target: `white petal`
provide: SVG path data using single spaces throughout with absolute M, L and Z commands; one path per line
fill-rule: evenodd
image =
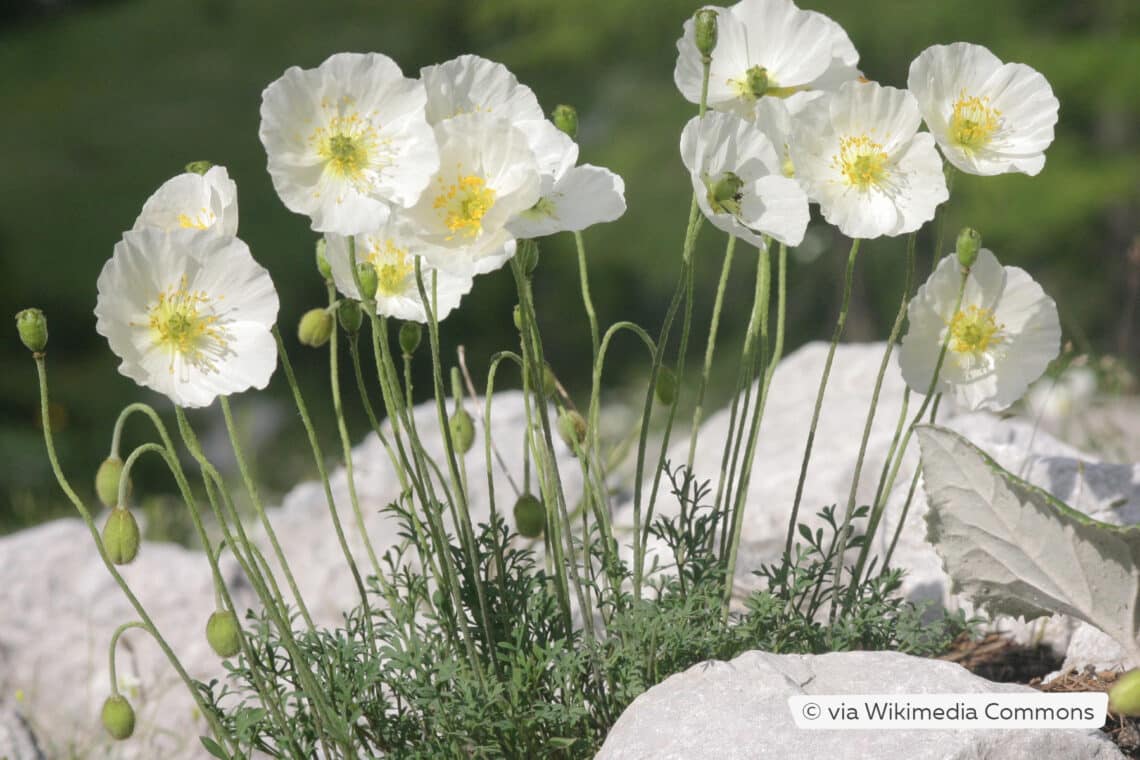
M 460 56 L 447 62 L 421 69 L 421 79 L 427 91 L 427 118 L 431 126 L 458 115 L 474 113 L 490 114 L 513 123 L 532 120 L 544 120 L 544 115 L 536 97 L 530 88 L 519 83 L 516 77 L 502 64 L 469 54 Z
M 807 197 L 797 182 L 782 176 L 770 175 L 759 179 L 747 187 L 741 203 L 741 219 L 752 230 L 766 234 L 789 246 L 797 246 L 802 242 L 810 216 Z
M 517 238 L 535 238 L 564 231 L 578 232 L 595 224 L 613 221 L 623 215 L 626 209 L 624 194 L 624 183 L 621 177 L 606 169 L 589 165 L 571 168 L 535 207 L 520 214 L 507 227 Z

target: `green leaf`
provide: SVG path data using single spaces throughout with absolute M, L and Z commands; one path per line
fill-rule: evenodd
M 221 746 L 217 742 L 210 738 L 205 736 L 201 736 L 200 741 L 209 753 L 220 760 L 230 760 L 229 756 Z

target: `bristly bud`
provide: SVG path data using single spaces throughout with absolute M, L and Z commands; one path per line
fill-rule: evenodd
M 568 105 L 560 104 L 553 109 L 551 116 L 552 120 L 556 127 L 563 132 L 568 135 L 571 139 L 575 139 L 578 131 L 578 115 L 576 109 Z
M 956 255 L 961 266 L 965 269 L 970 269 L 976 260 L 982 241 L 980 234 L 975 229 L 968 227 L 964 227 L 960 232 L 957 238 L 956 245 Z
M 694 15 L 695 29 L 695 44 L 702 56 L 706 58 L 710 57 L 717 44 L 718 32 L 717 11 L 712 8 L 706 8 L 697 11 Z
M 548 364 L 544 364 L 542 388 L 544 396 L 548 398 L 555 396 L 557 392 L 557 379 L 552 369 Z
M 1140 670 L 1133 669 L 1127 672 L 1117 679 L 1109 692 L 1108 710 L 1119 715 L 1135 716 L 1140 715 Z
M 46 347 L 48 340 L 48 334 L 46 318 L 42 311 L 37 308 L 29 308 L 18 312 L 15 316 L 19 337 L 25 346 L 34 353 L 42 353 Z
M 201 160 L 199 161 L 194 161 L 186 164 L 185 169 L 186 172 L 201 175 L 205 175 L 214 165 L 209 161 Z
M 537 268 L 539 261 L 539 248 L 537 242 L 531 239 L 519 241 L 516 254 L 520 263 L 524 275 L 530 277 Z
M 420 324 L 416 322 L 404 322 L 401 326 L 398 336 L 399 343 L 402 353 L 406 356 L 410 356 L 414 354 L 420 344 L 422 336 L 422 329 Z
M 371 300 L 375 297 L 378 287 L 378 275 L 376 269 L 372 264 L 361 262 L 356 264 L 360 293 L 362 300 Z
M 316 243 L 315 248 L 315 256 L 317 269 L 322 278 L 326 281 L 332 281 L 331 267 L 327 259 L 326 250 L 327 245 L 325 237 L 321 237 Z
M 123 469 L 123 461 L 117 457 L 108 457 L 98 468 L 95 478 L 95 488 L 97 496 L 103 505 L 109 508 L 119 505 L 118 497 L 120 481 Z M 131 483 L 127 483 L 127 493 L 130 493 Z
M 298 341 L 303 345 L 315 348 L 321 347 L 329 341 L 334 329 L 334 320 L 327 310 L 322 308 L 314 308 L 305 313 L 300 320 L 298 328 Z
M 229 658 L 237 655 L 240 650 L 241 642 L 241 630 L 236 614 L 229 610 L 218 610 L 210 615 L 206 627 L 206 635 L 208 643 L 218 656 L 224 658 Z
M 587 424 L 583 416 L 576 411 L 566 410 L 558 417 L 558 425 L 559 433 L 562 439 L 572 452 L 576 452 L 586 440 Z
M 115 694 L 108 697 L 104 702 L 101 713 L 101 720 L 105 729 L 114 740 L 125 740 L 133 734 L 135 723 L 135 713 L 129 702 L 119 694 Z
M 475 432 L 472 417 L 460 406 L 449 419 L 449 427 L 453 444 L 457 453 L 466 454 L 474 444 Z
M 677 377 L 674 371 L 670 367 L 662 366 L 659 370 L 657 381 L 655 387 L 655 394 L 660 403 L 666 406 L 671 406 L 676 400 L 678 385 Z
M 519 535 L 528 538 L 536 538 L 542 535 L 545 527 L 545 510 L 541 501 L 532 494 L 526 493 L 519 497 L 514 506 L 513 512 L 516 523 L 516 529 Z
M 342 300 L 338 307 L 338 316 L 341 326 L 347 334 L 354 335 L 359 331 L 363 320 L 363 313 L 358 302 L 354 300 Z
M 104 525 L 102 539 L 107 553 L 114 564 L 121 565 L 128 564 L 137 557 L 141 539 L 139 527 L 132 513 L 126 508 L 122 506 L 116 506 L 110 512 Z

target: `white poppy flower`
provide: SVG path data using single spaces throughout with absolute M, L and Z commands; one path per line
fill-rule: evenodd
M 425 117 L 426 95 L 422 83 L 404 77 L 396 63 L 384 55 L 343 53 L 332 56 L 315 69 L 290 68 L 262 94 L 260 137 L 268 155 L 268 169 L 279 196 L 290 210 L 310 216 L 313 230 L 348 235 L 375 229 L 387 220 L 391 206 L 406 207 L 414 204 L 439 166 L 435 140 Z
M 218 396 L 266 386 L 276 365 L 276 343 L 270 331 L 278 314 L 278 297 L 267 271 L 255 262 L 244 241 L 212 232 L 193 229 L 166 232 L 152 227 L 126 232 L 97 280 L 96 330 L 107 339 L 113 352 L 122 360 L 118 371 L 140 384 L 164 394 L 181 407 L 208 406 Z
M 565 231 L 578 232 L 595 224 L 613 221 L 624 214 L 626 207 L 623 179 L 607 169 L 590 165 L 575 166 L 578 156 L 578 146 L 570 137 L 548 121 L 526 130 L 529 143 L 535 155 L 541 179 L 540 197 L 535 205 L 519 214 L 507 227 L 518 238 L 535 238 Z
M 505 65 L 468 53 L 444 63 L 421 68 L 421 79 L 426 91 L 426 116 L 429 123 L 433 126 L 446 119 L 465 114 L 476 113 L 490 114 L 516 124 L 527 121 L 544 121 L 545 116 L 533 91 L 519 82 Z
M 186 172 L 175 176 L 159 187 L 146 202 L 133 226 L 136 230 L 145 227 L 154 227 L 168 231 L 178 229 L 213 229 L 230 237 L 237 235 L 238 217 L 237 188 L 224 166 L 213 166 L 204 174 Z
M 485 114 L 474 113 L 457 116 L 440 122 L 435 127 L 435 136 L 439 146 L 440 168 L 419 200 L 406 214 L 413 223 L 416 232 L 429 246 L 423 254 L 428 263 L 439 270 L 464 272 L 472 267 L 477 275 L 501 267 L 515 253 L 514 237 L 506 227 L 516 216 L 538 203 L 541 184 L 537 165 L 526 135 L 507 121 Z
M 825 219 L 851 238 L 872 238 L 884 235 L 893 236 L 914 231 L 934 217 L 936 207 L 949 198 L 941 161 L 930 133 L 917 133 L 921 119 L 915 99 L 909 92 L 868 82 L 848 82 L 828 96 L 812 101 L 796 117 L 798 127 L 791 148 L 796 178 L 803 183 L 811 200 L 818 202 Z
M 906 383 L 922 395 L 928 391 L 941 348 L 949 335 L 948 346 L 935 391 L 947 393 L 958 405 L 973 410 L 1001 411 L 1016 402 L 1059 353 L 1061 333 L 1056 305 L 1023 269 L 1001 266 L 991 251 L 982 248 L 970 271 L 960 306 L 954 311 L 961 280 L 961 269 L 955 254 L 945 257 L 908 306 L 909 329 L 899 350 L 899 364 Z
M 782 175 L 780 160 L 772 143 L 757 127 L 730 113 L 708 112 L 703 116 L 691 119 L 681 134 L 681 151 L 683 162 L 690 173 L 693 189 L 702 212 L 717 227 L 758 247 L 765 245 L 762 236 L 766 234 L 785 244 L 795 246 L 802 241 L 809 218 L 807 198 L 799 183 Z
M 788 99 L 794 113 L 805 101 L 802 94 L 812 90 L 833 89 L 841 82 L 857 78 L 861 74 L 856 67 L 859 57 L 846 32 L 830 18 L 817 12 L 801 10 L 790 0 L 743 0 L 728 8 L 708 6 L 717 11 L 718 33 L 716 46 L 711 55 L 707 102 L 710 108 L 732 111 L 748 119 L 756 101 L 765 95 Z M 677 42 L 678 58 L 673 77 L 677 87 L 690 102 L 700 103 L 704 67 L 695 40 L 695 21 L 691 18 L 685 22 L 683 35 Z
M 376 310 L 378 315 L 426 323 L 427 316 L 416 278 L 416 261 L 429 246 L 413 234 L 405 224 L 391 219 L 388 224 L 375 232 L 354 236 L 356 262 L 373 265 L 377 273 Z M 435 276 L 436 320 L 442 320 L 458 306 L 463 296 L 470 292 L 473 282 L 472 274 L 458 274 L 456 270 L 442 271 L 422 265 L 424 285 L 430 300 L 433 292 L 433 272 Z M 360 296 L 350 264 L 349 238 L 327 233 L 326 254 L 337 289 L 345 296 L 359 300 Z
M 1036 175 L 1045 166 L 1044 150 L 1052 143 L 1059 105 L 1045 77 L 1025 64 L 1004 63 L 983 46 L 960 42 L 927 48 L 911 63 L 907 86 L 916 97 L 924 119 L 948 161 L 964 172 L 977 175 L 991 175 L 1014 172 Z

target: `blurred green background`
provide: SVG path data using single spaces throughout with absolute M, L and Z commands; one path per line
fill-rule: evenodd
M 0 10 L 0 314 L 38 305 L 49 315 L 54 424 L 64 466 L 83 494 L 108 447 L 112 424 L 121 406 L 142 397 L 169 417 L 169 402 L 140 390 L 116 372 L 117 360 L 94 330 L 95 279 L 147 196 L 191 159 L 225 164 L 240 187 L 241 236 L 272 274 L 282 297 L 281 321 L 329 454 L 336 448 L 324 353 L 302 349 L 292 340 L 299 315 L 325 298 L 311 259 L 314 237 L 305 219 L 287 212 L 272 191 L 258 134 L 260 91 L 292 64 L 311 68 L 339 50 L 388 53 L 413 77 L 420 67 L 470 51 L 502 62 L 535 90 L 545 109 L 568 102 L 581 112 L 581 160 L 609 167 L 626 178 L 629 210 L 623 220 L 586 232 L 594 298 L 603 324 L 630 318 L 656 333 L 675 281 L 690 189 L 677 149 L 680 130 L 693 111 L 672 86 L 676 37 L 697 3 L 678 0 L 321 0 L 73 0 L 7 0 Z M 974 225 L 1004 262 L 1024 267 L 1055 297 L 1076 350 L 1135 358 L 1140 339 L 1136 311 L 1140 250 L 1135 248 L 1140 191 L 1140 6 L 1133 0 L 967 0 L 939 3 L 910 0 L 815 0 L 801 5 L 827 13 L 845 27 L 858 49 L 867 77 L 904 87 L 908 64 L 925 46 L 961 40 L 984 44 L 1005 60 L 1026 62 L 1046 75 L 1062 104 L 1057 136 L 1040 177 L 959 178 L 946 213 L 948 240 L 962 223 Z M 66 512 L 42 453 L 33 364 L 11 329 L 0 345 L 0 534 Z M 577 287 L 572 239 L 546 239 L 535 287 L 548 355 L 563 382 L 578 395 L 588 387 L 589 339 Z M 245 435 L 259 452 L 259 476 L 276 495 L 315 471 L 280 372 L 266 394 L 235 398 Z M 795 258 L 790 276 L 789 348 L 830 335 L 847 243 L 818 223 Z M 506 271 L 481 278 L 461 310 L 445 324 L 445 357 L 462 343 L 478 379 L 491 352 L 515 345 L 512 280 Z M 884 338 L 900 295 L 902 240 L 881 239 L 863 247 L 848 334 L 851 340 Z M 711 406 L 723 403 L 749 306 L 754 256 L 738 254 L 724 318 L 722 362 Z M 706 226 L 699 241 L 695 352 L 700 352 L 723 247 L 723 236 Z M 615 351 L 606 386 L 631 389 L 645 371 L 644 357 L 632 351 Z M 152 519 L 162 523 L 167 477 L 153 468 L 138 475 Z M 226 450 L 216 414 L 193 415 L 214 450 Z M 346 393 L 354 440 L 368 429 L 352 393 Z M 934 236 L 928 228 L 920 239 L 920 277 L 929 271 Z M 126 443 L 144 430 L 137 421 Z

